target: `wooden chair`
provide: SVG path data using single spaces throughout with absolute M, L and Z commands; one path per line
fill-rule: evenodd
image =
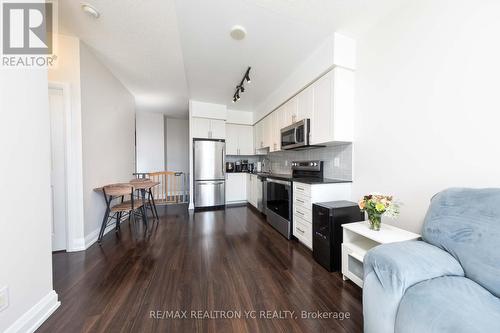
M 146 214 L 148 209 L 151 210 L 153 216 L 158 222 L 159 218 L 151 186 L 147 186 L 154 182 L 149 178 L 133 178 L 129 183 L 133 185 L 136 190 L 141 193 L 140 198 L 148 200 L 144 202 L 146 211 Z M 145 198 L 146 196 L 147 194 L 147 198 Z
M 142 217 L 144 223 L 147 229 L 147 218 L 142 200 L 134 198 L 134 187 L 129 184 L 115 184 L 111 185 L 103 186 L 103 192 L 106 203 L 106 211 L 102 223 L 98 239 L 99 244 L 101 241 L 105 230 L 109 223 L 114 219 L 116 220 L 116 231 L 120 230 L 120 223 L 123 216 L 123 213 L 128 214 L 129 220 L 133 218 L 135 222 L 136 214 Z M 130 196 L 130 201 L 124 201 L 125 196 Z M 120 203 L 113 204 L 113 200 L 119 199 Z

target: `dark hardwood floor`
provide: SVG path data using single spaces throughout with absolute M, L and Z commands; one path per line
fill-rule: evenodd
M 85 252 L 73 253 L 57 253 L 53 255 L 54 285 L 63 305 L 40 327 L 39 332 L 363 332 L 362 321 L 361 289 L 350 282 L 344 282 L 339 273 L 329 273 L 313 260 L 311 252 L 296 241 L 288 241 L 270 227 L 258 213 L 247 207 L 229 208 L 223 211 L 188 214 L 185 206 L 171 206 L 160 211 L 161 219 L 145 235 L 140 224 L 123 224 L 121 234 L 109 233 L 104 237 L 102 246 L 95 244 Z M 319 311 L 335 316 L 335 312 L 348 312 L 351 317 L 342 319 L 303 319 L 300 311 L 308 311 L 312 315 Z M 170 315 L 184 316 L 185 310 L 188 318 L 166 318 Z M 240 310 L 242 318 L 228 319 L 218 317 L 238 316 Z M 278 314 L 287 319 L 270 318 Z M 296 311 L 290 320 L 290 313 L 282 311 Z M 200 310 L 195 316 L 190 312 Z M 207 316 L 218 319 L 202 319 Z M 259 311 L 281 311 L 265 313 Z

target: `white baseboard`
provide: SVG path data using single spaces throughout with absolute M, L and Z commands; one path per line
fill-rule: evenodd
M 86 236 L 85 237 L 85 246 L 84 250 L 88 249 L 91 246 L 96 242 L 97 242 L 100 230 L 100 228 L 98 228 L 90 233 Z M 110 225 L 105 229 L 104 234 L 105 235 L 110 231 L 115 229 L 116 225 L 114 223 Z
M 75 252 L 82 251 L 86 250 L 85 243 L 85 238 L 83 237 L 79 238 L 72 241 L 71 245 L 67 250 L 67 252 Z
M 31 333 L 36 331 L 41 325 L 61 304 L 58 300 L 58 296 L 56 292 L 52 290 L 37 303 L 24 314 L 13 323 L 10 327 L 6 329 L 5 333 L 24 333 L 26 332 Z
M 230 208 L 233 207 L 237 207 L 244 206 L 248 203 L 247 202 L 246 200 L 242 201 L 236 201 L 226 202 L 226 207 Z

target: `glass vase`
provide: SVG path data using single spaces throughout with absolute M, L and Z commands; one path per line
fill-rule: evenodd
M 372 213 L 371 215 L 369 212 L 368 217 L 370 225 L 370 229 L 375 230 L 373 231 L 378 231 L 380 230 L 381 222 L 381 214 Z

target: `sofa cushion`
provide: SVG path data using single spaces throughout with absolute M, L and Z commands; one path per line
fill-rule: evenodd
M 425 241 L 441 248 L 448 252 L 456 258 L 464 269 L 465 276 L 477 282 L 496 296 L 500 298 L 500 252 L 497 247 L 500 242 L 500 189 L 470 189 L 453 188 L 444 191 L 433 197 L 425 219 L 422 236 Z
M 416 284 L 407 290 L 401 301 L 396 318 L 395 333 L 419 333 L 423 332 L 430 333 L 437 332 L 441 333 L 500 332 L 500 300 L 478 284 L 471 280 L 463 277 L 451 276 L 432 279 Z

